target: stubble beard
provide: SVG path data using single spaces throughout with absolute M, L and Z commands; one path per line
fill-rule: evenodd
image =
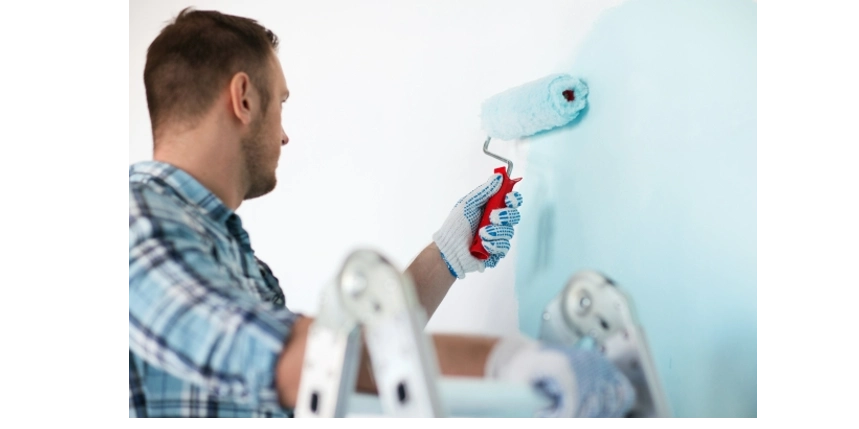
M 243 139 L 241 143 L 245 161 L 245 167 L 249 183 L 249 187 L 244 199 L 246 200 L 256 198 L 264 195 L 270 192 L 275 188 L 277 179 L 273 169 L 270 172 L 268 166 L 272 163 L 267 157 L 264 150 L 263 133 L 263 120 L 259 119 L 252 127 L 249 136 Z

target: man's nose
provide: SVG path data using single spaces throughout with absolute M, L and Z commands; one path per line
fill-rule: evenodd
M 282 139 L 281 137 L 282 142 L 282 146 L 285 146 L 289 141 L 289 139 L 284 130 L 282 128 Z

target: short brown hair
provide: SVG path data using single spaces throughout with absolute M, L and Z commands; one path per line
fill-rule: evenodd
M 187 7 L 168 25 L 162 30 L 149 47 L 144 73 L 144 82 L 153 135 L 159 127 L 167 122 L 179 121 L 192 123 L 197 120 L 212 106 L 221 90 L 237 72 L 247 72 L 252 84 L 260 91 L 263 113 L 270 101 L 269 77 L 267 61 L 278 46 L 278 40 L 275 34 L 251 19 L 223 14 L 216 11 L 197 11 Z

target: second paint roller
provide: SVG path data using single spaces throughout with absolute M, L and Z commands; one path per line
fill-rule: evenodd
M 498 167 L 494 171 L 502 175 L 502 184 L 500 190 L 488 201 L 477 230 L 491 223 L 489 219 L 492 210 L 505 207 L 505 197 L 522 178 L 510 179 L 513 165 L 511 161 L 488 151 L 488 146 L 491 139 L 512 140 L 526 137 L 567 124 L 577 117 L 587 102 L 588 88 L 581 80 L 566 74 L 554 74 L 513 88 L 488 98 L 483 104 L 481 110 L 482 127 L 488 136 L 484 144 L 484 152 L 493 157 L 507 163 L 507 167 Z M 478 232 L 475 237 L 469 252 L 476 258 L 482 260 L 488 259 L 489 254 L 485 249 Z

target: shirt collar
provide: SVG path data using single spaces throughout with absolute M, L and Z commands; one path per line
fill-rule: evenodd
M 235 213 L 229 208 L 215 195 L 186 172 L 172 165 L 163 162 L 151 160 L 139 162 L 130 166 L 128 179 L 132 182 L 144 182 L 152 180 L 158 181 L 173 191 L 181 198 L 190 204 L 197 206 L 200 210 L 220 224 L 225 224 L 227 219 Z

